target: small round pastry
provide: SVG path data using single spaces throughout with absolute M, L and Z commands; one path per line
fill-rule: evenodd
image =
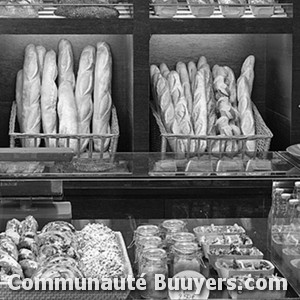
M 6 225 L 6 232 L 5 230 L 6 236 L 7 236 L 11 238 L 16 245 L 18 245 L 20 238 L 20 230 L 21 222 L 16 219 L 11 219 L 13 220 L 8 221 Z
M 28 259 L 27 259 L 20 261 L 20 267 L 21 265 L 24 274 L 26 278 L 31 278 L 36 271 L 38 269 L 39 265 L 36 261 Z
M 21 237 L 18 247 L 20 249 L 24 248 L 32 251 L 34 255 L 37 255 L 38 253 L 38 246 L 35 238 L 25 237 Z
M 63 254 L 62 248 L 55 245 L 41 245 L 39 249 L 39 253 L 38 258 L 40 262 L 44 262 L 45 261 L 49 258 L 50 258 L 56 255 L 60 255 Z
M 17 247 L 10 237 L 6 236 L 1 236 L 0 241 L 0 249 L 4 251 L 10 255 L 10 256 L 16 260 L 18 260 L 18 251 Z
M 24 237 L 34 238 L 36 236 L 38 228 L 38 224 L 34 217 L 30 216 L 28 216 L 21 222 L 20 231 L 21 238 Z
M 64 232 L 69 231 L 67 232 L 75 233 L 75 229 L 73 225 L 67 222 L 63 221 L 54 221 L 49 223 L 44 226 L 41 232 L 44 233 L 50 231 L 59 231 Z
M 31 250 L 24 248 L 20 249 L 19 252 L 18 261 L 20 262 L 24 260 L 34 260 L 34 261 L 36 260 L 36 256 L 35 255 Z
M 15 274 L 20 275 L 20 279 L 24 279 L 24 275 L 21 267 L 16 260 L 9 255 L 5 252 L 1 250 L 0 251 L 0 272 L 2 279 L 2 281 L 8 280 L 10 276 Z

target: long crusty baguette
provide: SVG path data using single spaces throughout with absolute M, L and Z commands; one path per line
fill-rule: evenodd
M 188 70 L 190 83 L 192 94 L 194 94 L 195 86 L 195 79 L 197 71 L 197 68 L 196 64 L 192 61 L 191 60 L 188 64 Z
M 44 63 L 46 52 L 46 50 L 44 46 L 40 45 L 39 45 L 35 47 L 37 48 L 36 49 L 38 57 L 38 61 L 40 74 L 41 80 L 42 82 L 42 77 L 43 73 Z
M 23 70 L 19 70 L 17 74 L 16 81 L 16 93 L 15 93 L 17 109 L 17 118 L 20 130 L 20 132 L 23 132 L 23 128 L 22 111 L 22 103 L 23 85 Z
M 94 99 L 93 128 L 93 134 L 110 134 L 111 131 L 110 126 L 111 111 L 112 107 L 111 90 L 112 68 L 112 58 L 110 49 L 108 45 L 104 42 L 100 42 L 97 44 L 96 61 L 95 66 Z M 94 142 L 94 146 L 96 151 L 101 151 L 101 140 L 96 139 Z M 106 139 L 104 145 L 104 151 L 108 148 L 110 139 Z
M 43 73 L 41 91 L 41 108 L 42 120 L 43 132 L 47 134 L 57 134 L 57 108 L 56 110 L 58 93 L 56 83 L 55 83 L 58 73 L 57 69 L 56 56 L 56 52 L 53 50 L 51 50 L 46 53 L 45 57 Z M 56 139 L 50 139 L 46 141 L 46 147 L 56 147 Z
M 171 71 L 168 76 L 168 81 L 171 95 L 172 99 L 175 109 L 175 117 L 181 134 L 186 135 L 193 135 L 194 133 L 190 115 L 189 115 L 187 106 L 187 102 L 184 95 L 180 80 L 179 74 L 175 71 Z M 179 147 L 182 152 L 188 151 L 188 144 L 186 140 L 180 140 L 179 143 Z M 193 152 L 195 151 L 195 142 L 191 141 L 190 147 L 190 151 Z
M 25 55 L 23 69 L 23 77 L 22 112 L 22 124 L 24 133 L 33 134 L 39 134 L 41 127 L 41 120 L 40 97 L 40 91 L 41 87 L 37 53 L 36 48 L 33 44 L 29 44 L 25 50 Z M 24 142 L 25 147 L 35 147 L 34 139 L 26 139 L 25 144 Z M 37 147 L 40 143 L 39 139 L 37 141 Z
M 168 133 L 171 133 L 178 134 L 179 132 L 175 117 L 175 110 L 170 93 L 168 81 L 160 74 L 159 73 L 158 78 L 158 79 L 154 87 L 155 92 L 157 96 L 158 105 L 160 109 L 160 114 L 162 118 L 162 120 Z
M 75 92 L 75 96 L 78 113 L 78 134 L 90 134 L 91 117 L 92 119 L 93 109 L 92 94 L 94 86 L 93 85 L 94 72 L 95 58 L 95 48 L 92 46 L 86 46 L 82 51 L 80 59 Z M 89 139 L 81 140 L 80 147 L 80 151 L 84 151 L 88 143 Z
M 73 87 L 70 81 L 66 80 L 59 85 L 58 92 L 58 100 L 57 109 L 59 120 L 59 134 L 73 135 L 78 133 L 77 124 L 77 111 Z M 61 138 L 59 142 L 60 147 L 69 147 L 77 151 L 77 140 L 71 138 L 68 146 L 67 139 Z
M 240 114 L 240 118 L 241 130 L 243 134 L 247 136 L 250 135 L 255 135 L 255 123 L 253 113 L 251 98 L 250 90 L 250 86 L 246 76 L 242 75 L 241 76 L 238 80 L 238 109 Z M 255 141 L 247 141 L 246 146 L 248 151 L 255 151 L 256 143 Z
M 195 133 L 195 135 L 202 136 L 207 135 L 207 104 L 206 75 L 206 70 L 202 68 L 197 73 L 195 79 L 195 90 L 194 95 L 193 110 L 192 117 Z M 198 147 L 198 151 L 205 152 L 207 144 L 205 140 L 200 140 Z
M 168 67 L 165 63 L 161 63 L 159 67 L 160 71 L 160 72 L 162 75 L 162 77 L 163 75 L 166 79 L 168 75 L 169 75 L 170 71 Z
M 193 99 L 191 87 L 189 77 L 188 71 L 185 63 L 179 62 L 176 65 L 176 70 L 180 77 L 181 82 L 183 90 L 187 103 L 188 111 L 190 115 L 192 113 L 193 103 Z
M 70 82 L 72 86 L 73 90 L 75 87 L 75 79 L 74 70 L 73 72 L 74 65 L 73 52 L 71 43 L 67 40 L 65 39 L 61 39 L 58 45 L 58 85 L 60 85 L 65 80 Z
M 226 80 L 229 92 L 229 98 L 230 102 L 235 109 L 237 106 L 237 93 L 236 88 L 237 90 L 236 84 L 236 80 L 235 75 L 232 69 L 226 66 L 224 66 L 225 71 L 226 69 L 227 75 L 227 80 Z
M 251 96 L 252 92 L 254 79 L 254 73 L 255 57 L 252 55 L 251 55 L 247 57 L 242 66 L 241 70 L 241 74 L 243 74 L 247 78 L 249 86 L 249 91 Z
M 200 57 L 199 61 L 198 62 L 198 67 L 200 71 L 201 69 L 205 70 L 205 84 L 207 95 L 207 135 L 209 136 L 214 135 L 212 136 L 216 135 L 216 131 L 215 124 L 217 119 L 216 110 L 216 102 L 213 89 L 213 82 L 212 73 L 205 57 Z

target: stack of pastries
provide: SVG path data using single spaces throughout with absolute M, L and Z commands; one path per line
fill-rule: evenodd
M 204 56 L 200 57 L 197 63 L 191 61 L 187 64 L 179 61 L 176 65 L 176 70 L 170 70 L 166 64 L 162 63 L 159 67 L 155 65 L 151 65 L 150 72 L 153 96 L 155 103 L 155 108 L 160 117 L 166 132 L 170 134 L 180 135 L 187 138 L 178 140 L 177 151 L 182 152 L 203 152 L 208 151 L 215 152 L 234 152 L 239 151 L 242 146 L 239 142 L 232 140 L 227 141 L 215 140 L 210 143 L 206 142 L 205 136 L 224 136 L 228 137 L 241 136 L 251 136 L 255 135 L 255 123 L 251 97 L 254 78 L 254 71 L 255 57 L 251 55 L 244 61 L 239 78 L 236 80 L 233 70 L 227 66 L 222 66 L 216 65 L 211 69 Z M 247 141 L 246 145 L 247 151 L 255 151 L 256 145 L 255 141 Z M 188 137 L 201 136 L 203 139 L 192 139 L 189 144 Z
M 0 282 L 8 282 L 11 275 L 19 275 L 20 279 L 29 278 L 35 279 L 48 278 L 68 278 L 72 279 L 77 278 L 119 278 L 125 275 L 124 262 L 124 258 L 115 234 L 112 230 L 102 224 L 89 224 L 80 231 L 76 231 L 72 225 L 63 221 L 57 221 L 48 223 L 38 232 L 38 223 L 32 216 L 28 216 L 23 222 L 14 219 L 7 222 L 6 231 L 0 234 Z
M 112 69 L 112 58 L 109 45 L 104 42 L 99 42 L 96 47 L 89 45 L 85 47 L 81 53 L 77 77 L 75 77 L 73 52 L 71 43 L 65 39 L 59 41 L 57 54 L 53 49 L 47 51 L 43 46 L 28 45 L 25 50 L 23 69 L 18 72 L 16 80 L 16 91 L 17 117 L 21 133 L 32 134 L 62 134 L 67 135 L 88 134 L 103 135 L 111 133 L 110 124 L 112 105 L 111 91 Z M 68 147 L 84 152 L 88 144 L 88 139 L 81 139 L 79 146 L 77 139 L 70 139 L 69 145 L 66 138 L 60 138 L 59 147 Z M 40 140 L 35 143 L 33 139 L 27 138 L 22 141 L 22 147 L 32 147 L 40 145 Z M 55 138 L 45 139 L 46 147 L 57 147 Z M 101 140 L 94 138 L 94 151 L 101 151 Z M 109 147 L 109 139 L 105 140 L 104 151 Z

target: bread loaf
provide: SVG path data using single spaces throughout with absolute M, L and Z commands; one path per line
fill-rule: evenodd
M 80 59 L 76 85 L 75 94 L 76 103 L 78 111 L 78 134 L 90 134 L 91 118 L 92 118 L 93 110 L 92 94 L 94 86 L 93 77 L 94 79 L 95 53 L 95 48 L 92 46 L 87 46 L 82 51 Z M 86 139 L 81 141 L 80 145 L 80 149 L 83 153 L 89 141 L 90 140 Z
M 197 71 L 197 69 L 196 64 L 192 61 L 191 60 L 188 64 L 188 71 L 189 75 L 190 83 L 192 94 L 194 94 L 195 86 L 195 79 Z
M 160 74 L 159 73 L 157 82 L 155 86 L 155 91 L 157 95 L 158 104 L 160 109 L 160 114 L 162 118 L 162 120 L 168 133 L 180 134 L 179 133 L 178 126 L 176 126 L 175 113 L 175 109 L 172 100 L 169 88 L 168 81 Z
M 69 80 L 65 80 L 59 85 L 58 92 L 58 102 L 57 109 L 59 120 L 59 134 L 74 135 L 78 133 L 77 125 L 77 111 L 74 93 L 72 84 Z M 71 138 L 68 146 L 67 139 L 61 138 L 59 142 L 59 147 L 69 147 L 76 151 L 77 151 L 77 140 Z
M 157 82 L 159 78 L 160 74 L 161 76 L 160 69 L 155 65 L 151 65 L 150 68 L 150 79 L 152 95 L 156 111 L 159 113 L 160 113 L 160 108 L 158 103 L 157 94 L 155 90 L 156 88 Z
M 248 136 L 255 135 L 255 123 L 253 114 L 251 98 L 250 93 L 250 88 L 249 83 L 246 76 L 242 75 L 241 76 L 238 80 L 238 108 L 240 115 L 241 130 L 244 135 Z M 255 141 L 247 141 L 246 146 L 248 151 L 255 151 L 256 143 Z
M 252 55 L 251 55 L 247 57 L 242 66 L 241 70 L 241 74 L 242 74 L 247 77 L 246 78 L 248 82 L 249 86 L 249 91 L 251 96 L 252 92 L 254 79 L 254 73 L 255 57 Z
M 175 71 L 171 71 L 168 76 L 168 81 L 171 95 L 175 110 L 175 118 L 179 128 L 181 134 L 186 135 L 193 135 L 194 133 L 190 115 L 189 115 L 187 106 L 187 102 L 184 95 L 180 80 L 179 74 Z M 188 144 L 186 140 L 180 140 L 179 143 L 179 150 L 182 152 L 186 152 L 188 149 Z M 195 151 L 195 142 L 191 141 L 190 147 L 190 151 L 193 152 Z
M 224 68 L 227 73 L 226 82 L 228 87 L 229 93 L 229 98 L 231 105 L 235 108 L 237 108 L 237 102 L 236 81 L 234 73 L 232 69 L 226 66 Z
M 70 82 L 73 89 L 75 88 L 75 77 L 73 69 L 74 67 L 73 52 L 71 43 L 67 40 L 66 39 L 62 39 L 59 43 L 58 48 L 58 85 L 60 85 L 65 80 Z
M 220 100 L 218 99 L 225 96 L 228 98 L 230 97 L 228 87 L 225 81 L 226 81 L 227 73 L 225 69 L 224 68 L 217 65 L 215 65 L 212 70 L 213 74 L 214 81 L 213 83 L 215 94 L 216 100 Z
M 207 135 L 207 103 L 206 76 L 206 72 L 202 67 L 197 73 L 195 79 L 195 90 L 194 95 L 193 110 L 192 117 L 195 133 L 195 135 L 199 136 L 203 136 Z M 198 147 L 198 151 L 205 152 L 207 144 L 205 140 L 200 140 Z
M 94 100 L 93 127 L 93 134 L 97 134 L 101 135 L 106 134 L 110 134 L 111 131 L 110 126 L 111 111 L 112 107 L 111 90 L 112 68 L 112 59 L 110 49 L 108 45 L 104 41 L 97 44 L 96 62 L 95 67 Z M 96 151 L 100 151 L 102 142 L 99 140 L 94 140 L 94 146 Z M 104 150 L 108 149 L 109 143 L 109 139 L 105 139 Z
M 29 44 L 25 50 L 25 55 L 23 69 L 23 79 L 22 110 L 22 125 L 24 133 L 33 134 L 39 134 L 41 127 L 41 119 L 40 96 L 40 91 L 41 87 L 40 82 L 40 76 L 38 62 L 38 58 L 36 48 L 33 44 Z M 25 144 L 24 142 L 25 147 L 34 147 L 35 145 L 34 139 L 26 139 Z M 41 141 L 37 138 L 37 145 L 38 147 Z
M 44 62 L 46 53 L 46 49 L 42 45 L 38 45 L 37 47 L 36 45 L 36 49 L 38 57 L 38 61 L 40 73 L 41 81 L 42 81 L 43 70 L 44 66 Z
M 159 69 L 160 69 L 160 73 L 162 74 L 162 77 L 163 75 L 166 79 L 168 75 L 169 75 L 170 71 L 168 67 L 165 63 L 161 63 Z
M 53 50 L 51 50 L 46 53 L 44 62 L 44 66 L 42 79 L 41 94 L 41 108 L 42 120 L 43 132 L 47 134 L 57 134 L 57 108 L 56 110 L 58 93 L 56 83 L 57 74 L 58 74 L 57 68 L 56 57 L 56 52 Z M 46 139 L 46 147 L 56 147 L 56 139 Z
M 23 85 L 23 70 L 19 70 L 17 74 L 16 81 L 16 91 L 15 98 L 16 96 L 17 114 L 17 118 L 20 130 L 20 132 L 23 132 L 23 128 L 22 111 L 22 103 Z
M 185 63 L 179 62 L 178 62 L 176 66 L 176 70 L 180 77 L 181 82 L 185 98 L 186 98 L 189 115 L 190 114 L 192 113 L 193 103 L 193 99 L 191 87 L 189 77 L 188 71 Z

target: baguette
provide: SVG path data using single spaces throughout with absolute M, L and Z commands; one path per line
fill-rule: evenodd
M 224 68 L 227 73 L 227 80 L 226 80 L 229 92 L 229 98 L 231 105 L 235 108 L 237 108 L 237 94 L 236 89 L 237 89 L 236 85 L 236 81 L 234 73 L 232 69 L 226 66 Z
M 175 108 L 175 118 L 179 128 L 181 134 L 186 135 L 193 135 L 194 133 L 190 116 L 188 112 L 187 102 L 184 96 L 183 90 L 181 84 L 179 74 L 175 71 L 171 71 L 168 76 L 168 81 L 173 104 Z M 179 147 L 181 152 L 185 152 L 188 151 L 188 144 L 186 140 L 179 140 Z M 190 147 L 190 151 L 193 152 L 195 151 L 195 142 L 191 141 Z
M 22 105 L 22 122 L 23 132 L 29 134 L 39 134 L 41 127 L 41 119 L 40 96 L 40 91 L 41 87 L 37 53 L 36 48 L 33 44 L 29 44 L 25 49 L 25 55 L 23 69 L 23 82 Z M 25 147 L 34 147 L 35 145 L 34 139 L 26 139 L 24 143 Z M 36 147 L 40 145 L 40 139 L 37 139 Z
M 74 135 L 78 134 L 77 123 L 77 111 L 74 93 L 72 84 L 69 80 L 65 80 L 59 85 L 58 92 L 58 102 L 57 109 L 59 120 L 59 134 Z M 59 141 L 59 147 L 69 147 L 76 151 L 77 151 L 77 144 L 78 144 L 76 139 L 70 139 L 69 146 L 67 140 L 68 139 L 61 138 Z
M 241 130 L 244 135 L 248 136 L 255 135 L 255 123 L 253 114 L 251 97 L 250 92 L 250 86 L 246 76 L 242 75 L 241 76 L 238 80 L 238 108 L 240 115 Z M 255 151 L 256 146 L 256 142 L 254 141 L 248 141 L 247 140 L 246 145 L 247 150 L 252 152 Z
M 206 57 L 202 56 L 198 59 L 197 66 L 197 70 L 199 71 L 204 65 L 208 65 L 208 63 Z
M 241 70 L 241 74 L 243 74 L 247 78 L 249 86 L 249 89 L 250 95 L 252 94 L 254 78 L 254 73 L 255 57 L 252 55 L 251 55 L 247 57 L 242 66 Z
M 192 61 L 188 63 L 188 71 L 189 75 L 190 83 L 192 94 L 194 94 L 195 86 L 195 79 L 197 71 L 197 69 L 196 64 Z
M 16 96 L 17 114 L 17 118 L 20 130 L 20 132 L 23 132 L 23 128 L 22 111 L 22 102 L 23 84 L 23 70 L 19 70 L 17 74 L 16 81 L 16 91 L 15 98 Z
M 170 92 L 168 82 L 161 74 L 160 75 L 159 73 L 157 82 L 154 88 L 157 95 L 158 105 L 160 110 L 160 114 L 162 118 L 162 120 L 167 131 L 169 133 L 179 134 L 178 126 L 176 126 L 175 111 Z
M 195 79 L 195 90 L 194 95 L 193 110 L 192 117 L 195 131 L 195 135 L 199 136 L 203 136 L 207 135 L 207 103 L 206 76 L 206 72 L 202 67 L 197 73 Z M 205 140 L 200 140 L 198 146 L 198 151 L 203 152 L 206 150 L 207 144 Z
M 176 70 L 180 77 L 181 82 L 184 93 L 187 103 L 188 111 L 190 115 L 192 113 L 193 105 L 193 99 L 191 87 L 189 77 L 188 71 L 185 63 L 179 62 L 178 62 L 176 66 Z
M 165 63 L 161 63 L 159 68 L 160 70 L 160 72 L 166 79 L 167 77 L 170 72 L 170 71 L 168 67 Z
M 62 39 L 59 43 L 58 48 L 58 85 L 60 85 L 65 80 L 70 82 L 73 89 L 75 88 L 75 79 L 74 70 L 73 72 L 74 65 L 73 52 L 71 43 L 67 40 L 66 39 Z
M 57 108 L 56 110 L 58 93 L 56 84 L 55 82 L 57 77 L 58 71 L 57 72 L 56 54 L 54 50 L 51 50 L 46 53 L 44 63 L 43 76 L 41 90 L 41 106 L 42 120 L 43 132 L 47 134 L 57 134 Z M 56 141 L 57 140 L 53 139 L 46 140 L 46 147 L 56 147 Z
M 82 51 L 80 59 L 76 85 L 75 94 L 76 104 L 78 112 L 78 134 L 90 134 L 90 130 L 91 120 L 93 112 L 93 104 L 92 100 L 93 84 L 94 69 L 95 61 L 95 48 L 92 46 L 87 46 Z M 85 139 L 80 141 L 80 151 L 83 152 L 87 146 L 89 139 Z
M 93 134 L 103 135 L 111 133 L 110 125 L 111 111 L 112 107 L 111 90 L 112 68 L 112 59 L 110 49 L 108 45 L 104 41 L 97 44 L 96 62 L 95 65 L 95 69 L 94 96 L 94 103 L 93 126 Z M 101 151 L 101 147 L 102 141 L 97 138 L 94 142 L 94 146 L 96 151 Z M 110 139 L 106 139 L 104 142 L 104 151 L 106 151 L 109 145 Z
M 38 61 L 40 74 L 41 80 L 42 81 L 43 72 L 45 56 L 46 55 L 46 51 L 45 47 L 41 46 L 43 45 L 39 45 L 35 47 L 37 48 L 36 49 L 38 57 Z

